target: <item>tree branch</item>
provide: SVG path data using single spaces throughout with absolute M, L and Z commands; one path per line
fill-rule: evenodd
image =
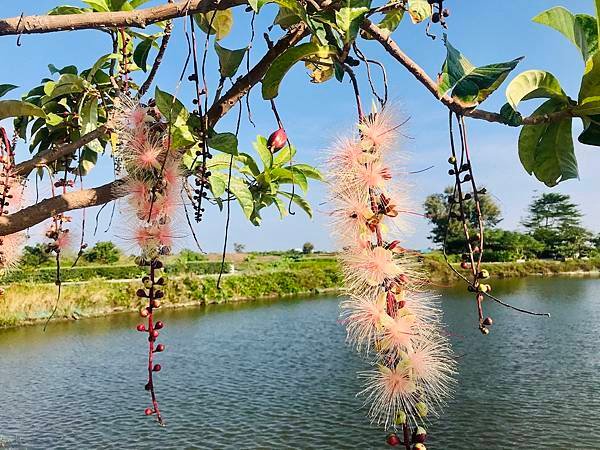
M 26 16 L 0 19 L 0 36 L 9 35 L 34 34 L 73 30 L 106 28 L 133 27 L 144 28 L 154 23 L 179 17 L 189 14 L 202 13 L 213 10 L 222 10 L 241 5 L 247 4 L 246 0 L 187 0 L 149 8 L 130 11 L 104 12 L 94 12 L 78 14 Z
M 106 134 L 110 127 L 107 123 L 84 135 L 77 141 L 55 148 L 49 149 L 32 158 L 31 159 L 20 163 L 15 166 L 14 173 L 22 177 L 27 177 L 31 171 L 38 167 L 42 167 L 63 157 L 71 154 L 81 147 Z
M 0 236 L 4 236 L 21 231 L 39 223 L 53 216 L 67 211 L 100 205 L 123 196 L 125 193 L 122 188 L 125 182 L 124 180 L 116 180 L 100 187 L 70 192 L 43 200 L 39 202 L 12 214 L 0 217 Z
M 511 125 L 507 119 L 500 114 L 479 109 L 475 109 L 471 106 L 467 106 L 447 95 L 441 95 L 438 91 L 438 86 L 420 66 L 401 50 L 399 46 L 378 27 L 369 20 L 365 19 L 361 27 L 376 39 L 388 52 L 392 56 L 399 62 L 436 98 L 452 111 L 458 114 L 473 118 L 507 125 Z M 551 122 L 559 121 L 566 118 L 577 116 L 570 108 L 561 111 L 541 116 L 531 116 L 523 118 L 522 125 L 534 125 Z
M 140 88 L 138 93 L 141 98 L 145 94 L 152 83 L 162 61 L 165 52 L 169 42 L 172 30 L 172 21 L 168 21 L 165 27 L 164 34 L 161 41 L 160 47 L 151 69 L 146 79 Z

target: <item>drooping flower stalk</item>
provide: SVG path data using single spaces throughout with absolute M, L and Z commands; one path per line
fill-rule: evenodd
M 147 333 L 149 345 L 148 356 L 148 377 L 145 389 L 150 392 L 152 406 L 145 409 L 145 415 L 155 415 L 160 425 L 164 424 L 156 397 L 154 375 L 162 370 L 162 366 L 154 361 L 156 354 L 164 351 L 165 345 L 156 343 L 164 324 L 160 321 L 155 320 L 155 311 L 160 307 L 164 292 L 165 279 L 158 273 L 164 267 L 160 257 L 170 254 L 176 236 L 173 230 L 178 206 L 178 196 L 180 189 L 179 152 L 171 148 L 168 127 L 151 115 L 148 109 L 124 97 L 121 108 L 117 116 L 118 124 L 117 128 L 120 143 L 118 152 L 128 176 L 124 189 L 128 196 L 128 208 L 131 212 L 130 237 L 140 252 L 136 260 L 139 265 L 148 267 L 150 273 L 142 278 L 143 287 L 137 290 L 137 296 L 145 301 L 140 310 L 140 316 L 147 319 L 147 323 L 138 325 L 136 330 Z
M 348 341 L 372 359 L 373 369 L 360 374 L 366 383 L 363 391 L 372 421 L 392 431 L 387 441 L 391 445 L 404 444 L 407 449 L 424 448 L 425 432 L 419 425 L 428 414 L 436 415 L 450 394 L 454 383 L 455 362 L 441 323 L 441 314 L 434 297 L 425 290 L 426 278 L 415 255 L 400 245 L 398 238 L 404 237 L 407 227 L 403 222 L 402 212 L 410 209 L 401 186 L 394 182 L 393 148 L 397 137 L 397 128 L 391 111 L 385 109 L 360 118 L 357 135 L 341 139 L 333 146 L 328 157 L 330 196 L 334 208 L 331 214 L 334 234 L 343 250 L 340 257 L 344 273 L 346 300 L 341 303 L 342 316 L 347 327 Z M 402 433 L 396 435 L 397 427 L 402 427 Z

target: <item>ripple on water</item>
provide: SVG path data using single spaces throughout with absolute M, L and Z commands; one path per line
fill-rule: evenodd
M 367 366 L 344 342 L 344 329 L 337 321 L 337 299 L 320 298 L 160 312 L 167 326 L 160 337 L 169 350 L 159 357 L 164 368 L 158 376 L 157 389 L 167 427 L 162 429 L 142 414 L 147 400 L 144 388 L 145 345 L 134 327 L 137 317 L 129 315 L 51 325 L 45 334 L 38 326 L 0 332 L 2 407 L 0 411 L 0 446 L 31 448 L 105 448 L 134 449 L 145 447 L 212 449 L 383 449 L 384 433 L 368 424 L 361 400 L 354 396 L 361 388 L 354 374 Z M 594 426 L 600 419 L 600 361 L 597 336 L 600 330 L 599 280 L 547 279 L 497 283 L 496 290 L 505 299 L 533 309 L 551 311 L 553 320 L 522 316 L 493 305 L 486 305 L 495 322 L 492 334 L 483 338 L 474 327 L 472 301 L 460 291 L 443 291 L 442 304 L 460 362 L 459 386 L 442 419 L 430 425 L 429 449 L 555 449 L 600 449 L 600 429 Z

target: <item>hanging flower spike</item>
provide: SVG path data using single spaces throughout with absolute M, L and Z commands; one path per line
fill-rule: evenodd
M 409 211 L 406 197 L 394 182 L 395 176 L 390 158 L 397 133 L 392 114 L 388 110 L 374 111 L 358 124 L 358 136 L 338 140 L 327 157 L 331 203 L 334 208 L 331 214 L 334 234 L 344 249 L 340 256 L 347 299 L 341 303 L 341 317 L 347 328 L 347 340 L 359 350 L 372 358 L 373 370 L 361 373 L 366 385 L 361 393 L 369 405 L 371 421 L 392 429 L 386 441 L 397 446 L 401 440 L 395 427 L 401 426 L 406 448 L 418 448 L 425 436 L 423 428 L 417 428 L 417 418 L 422 420 L 428 413 L 437 414 L 452 390 L 455 362 L 441 323 L 441 313 L 435 302 L 435 297 L 424 292 L 425 280 L 420 264 L 415 256 L 400 246 L 400 239 L 391 239 L 388 234 L 395 233 L 402 237 L 407 229 L 402 212 Z M 415 429 L 414 437 L 410 438 L 412 425 Z
M 153 127 L 147 123 L 155 119 L 148 115 L 145 108 L 126 99 L 118 113 L 120 153 L 129 176 L 123 190 L 130 195 L 129 205 L 133 210 L 130 215 L 134 224 L 128 224 L 128 232 L 139 249 L 138 264 L 149 268 L 149 273 L 141 279 L 143 287 L 137 290 L 136 295 L 143 303 L 140 309 L 140 315 L 147 322 L 137 325 L 136 330 L 147 334 L 149 343 L 147 368 L 148 378 L 144 388 L 150 392 L 152 405 L 144 410 L 145 415 L 156 417 L 161 426 L 163 422 L 155 391 L 155 375 L 162 370 L 162 365 L 154 362 L 156 354 L 165 351 L 165 345 L 157 342 L 164 324 L 155 320 L 155 312 L 161 305 L 164 294 L 165 279 L 159 273 L 164 268 L 160 257 L 170 254 L 176 237 L 173 229 L 174 219 L 179 205 L 178 196 L 181 184 L 180 161 L 170 147 L 169 139 L 163 130 L 167 128 L 163 124 Z

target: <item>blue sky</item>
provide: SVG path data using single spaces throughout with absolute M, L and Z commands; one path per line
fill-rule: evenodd
M 545 9 L 558 5 L 557 0 L 486 2 L 474 0 L 446 0 L 453 13 L 449 21 L 449 40 L 476 65 L 505 61 L 520 56 L 526 57 L 515 72 L 531 69 L 545 69 L 555 74 L 570 97 L 576 97 L 583 67 L 579 52 L 559 34 L 532 22 L 531 18 Z M 401 116 L 410 118 L 404 132 L 412 138 L 402 142 L 403 150 L 409 153 L 408 170 L 417 170 L 434 165 L 430 171 L 409 176 L 415 210 L 420 211 L 423 199 L 429 194 L 440 191 L 452 181 L 447 174 L 447 112 L 418 82 L 375 43 L 362 41 L 361 47 L 366 54 L 385 63 L 388 71 L 390 95 Z M 354 97 L 347 80 L 341 84 L 334 80 L 318 85 L 310 84 L 303 65 L 297 65 L 284 80 L 277 103 L 289 136 L 298 150 L 296 160 L 320 165 L 325 149 L 334 137 L 350 129 L 355 119 Z M 518 129 L 469 119 L 470 146 L 479 182 L 486 185 L 500 204 L 504 219 L 500 226 L 510 229 L 517 227 L 532 196 L 550 190 L 522 170 L 517 153 Z M 23 36 L 21 47 L 17 47 L 15 37 L 3 37 L 0 41 L 4 64 L 0 83 L 11 83 L 21 86 L 13 96 L 19 95 L 48 75 L 47 64 L 52 63 L 59 67 L 73 63 L 83 69 L 92 65 L 98 57 L 111 51 L 108 35 L 97 31 L 79 31 Z M 264 213 L 263 225 L 258 229 L 247 222 L 236 205 L 233 209 L 229 242 L 243 242 L 249 250 L 300 248 L 305 241 L 313 242 L 317 249 L 332 249 L 332 243 L 327 226 L 324 185 L 312 184 L 308 197 L 317 213 L 312 221 L 300 211 L 281 220 L 275 210 Z M 600 192 L 600 149 L 576 144 L 581 179 L 568 181 L 552 190 L 569 194 L 581 205 L 585 225 L 596 232 L 600 231 L 600 212 L 597 197 Z M 441 39 L 432 40 L 425 36 L 424 26 L 415 26 L 406 18 L 393 37 L 401 47 L 434 78 L 446 56 Z M 182 22 L 178 19 L 171 43 L 156 81 L 163 91 L 174 92 L 186 53 Z M 261 100 L 259 86 L 251 93 L 254 127 L 244 118 L 240 134 L 240 149 L 249 151 L 257 134 L 267 135 L 277 127 L 268 103 Z M 222 245 L 225 215 L 214 209 L 207 210 L 205 220 L 195 227 L 201 243 L 206 251 L 218 251 Z M 1 13 L 4 17 L 43 13 L 61 3 L 57 0 L 5 2 Z M 238 8 L 235 31 L 220 43 L 228 49 L 246 46 L 250 33 L 248 15 Z M 275 5 L 266 5 L 257 18 L 257 39 L 253 51 L 255 61 L 265 48 L 261 35 L 277 13 Z M 104 234 L 111 208 L 106 208 L 101 216 L 98 234 L 92 239 L 95 211 L 88 212 L 87 241 L 110 239 L 119 234 L 117 227 Z M 415 235 L 407 238 L 406 245 L 415 248 L 428 248 L 429 227 L 425 219 L 411 218 Z M 88 178 L 87 186 L 98 185 L 110 180 L 112 175 L 111 159 L 105 158 Z M 498 110 L 505 101 L 503 87 L 483 105 L 487 110 Z M 184 80 L 177 95 L 191 110 L 192 84 Z M 568 2 L 574 12 L 592 12 L 593 1 Z M 235 112 L 218 124 L 217 131 L 234 130 Z M 365 73 L 358 71 L 364 102 L 371 103 Z M 210 57 L 207 71 L 212 74 L 217 72 L 216 60 Z M 573 133 L 579 133 L 582 124 L 577 120 Z M 21 159 L 26 157 L 26 146 L 19 149 Z M 274 39 L 281 33 L 276 26 L 271 34 Z M 78 0 L 71 0 L 68 4 L 79 5 Z M 163 3 L 152 0 L 149 5 Z M 525 105 L 527 113 L 533 105 Z

